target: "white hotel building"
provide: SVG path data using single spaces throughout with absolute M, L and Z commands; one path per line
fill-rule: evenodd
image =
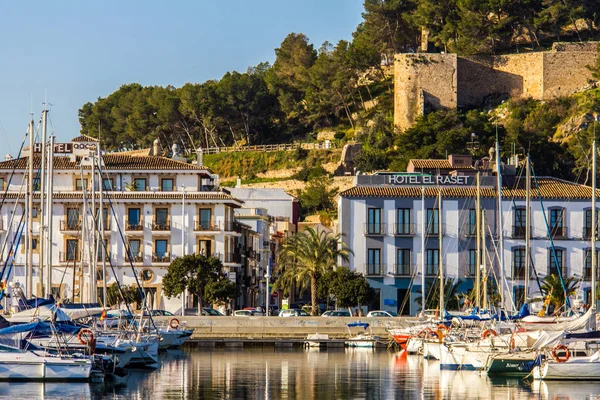
M 483 175 L 481 187 L 481 206 L 485 212 L 487 231 L 488 275 L 500 277 L 498 215 L 496 178 L 489 169 L 471 167 L 470 156 L 462 157 L 450 156 L 448 160 L 411 160 L 407 173 L 385 173 L 355 176 L 355 186 L 341 193 L 338 202 L 338 229 L 343 235 L 343 240 L 355 252 L 347 264 L 350 268 L 364 274 L 379 296 L 372 307 L 415 315 L 421 309 L 415 300 L 421 296 L 421 271 L 425 269 L 426 285 L 431 284 L 438 274 L 439 254 L 438 233 L 442 232 L 442 264 L 445 277 L 461 280 L 461 289 L 467 290 L 473 287 L 476 268 L 480 263 L 476 249 L 475 210 L 477 193 L 474 175 L 479 170 Z M 549 177 L 539 177 L 532 183 L 531 200 L 531 257 L 533 268 L 528 291 L 531 297 L 540 294 L 538 283 L 546 276 L 561 270 L 564 276 L 575 276 L 579 281 L 579 296 L 589 303 L 591 268 L 590 235 L 592 231 L 591 204 L 591 187 Z M 517 308 L 523 301 L 525 254 L 525 174 L 515 176 L 515 168 L 507 167 L 503 176 L 502 205 L 504 260 L 504 293 L 507 306 L 513 298 Z M 438 221 L 438 192 L 442 193 L 442 226 Z M 453 163 L 458 158 L 463 162 Z M 425 205 L 422 199 L 423 188 Z
M 241 207 L 243 203 L 218 187 L 218 177 L 204 167 L 159 155 L 156 147 L 148 150 L 103 154 L 103 184 L 105 235 L 108 251 L 107 262 L 107 286 L 118 280 L 124 284 L 135 284 L 135 273 L 149 296 L 150 306 L 175 311 L 181 308 L 182 302 L 180 298 L 167 299 L 163 294 L 161 281 L 173 259 L 184 254 L 198 253 L 215 255 L 221 259 L 226 272 L 235 272 L 239 278 L 242 267 L 241 252 L 236 248 L 242 227 L 234 219 L 234 210 Z M 90 286 L 90 276 L 97 276 L 98 293 L 102 294 L 102 254 L 92 263 L 90 239 L 81 234 L 92 226 L 91 166 L 88 159 L 91 148 L 97 144 L 95 138 L 80 136 L 72 139 L 71 145 L 58 145 L 54 148 L 71 153 L 55 154 L 52 192 L 54 197 L 51 216 L 52 236 L 52 290 L 56 298 L 82 302 L 93 302 L 102 299 L 95 296 Z M 19 222 L 26 206 L 25 197 L 28 169 L 28 156 L 0 162 L 0 187 L 6 196 L 0 212 L 0 240 L 8 242 L 3 254 L 4 261 L 15 238 Z M 39 190 L 34 197 L 33 233 L 34 245 L 32 294 L 42 296 L 42 280 L 40 275 L 39 240 L 41 228 Z M 15 266 L 8 282 L 19 282 L 22 288 L 26 285 L 25 268 L 26 258 L 25 250 L 26 230 L 15 256 Z M 41 156 L 34 154 L 34 171 L 39 169 Z M 130 246 L 132 255 L 131 265 L 128 259 L 124 241 Z M 191 307 L 193 300 L 189 298 L 186 307 Z M 100 207 L 96 191 L 96 208 Z M 84 202 L 84 186 L 87 194 Z

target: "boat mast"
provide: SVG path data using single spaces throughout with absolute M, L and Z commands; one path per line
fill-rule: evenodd
M 104 181 L 102 174 L 103 167 L 100 146 L 100 142 L 98 142 L 97 151 L 97 158 L 99 167 L 98 170 L 100 186 L 99 196 L 100 210 L 100 234 L 101 236 L 100 241 L 102 261 L 103 291 L 102 293 L 103 307 L 107 307 L 107 276 L 106 261 L 107 255 L 106 251 L 105 222 L 104 206 L 103 191 L 105 190 Z M 108 216 L 108 207 L 107 209 L 106 216 Z M 111 191 L 112 187 L 110 187 Z
M 483 298 L 482 305 L 483 309 L 487 309 L 488 305 L 487 302 L 487 270 L 486 261 L 487 255 L 486 238 L 485 223 L 486 225 L 485 219 L 486 221 L 485 214 L 485 210 L 481 210 L 481 229 L 482 251 L 482 261 L 481 266 L 483 286 Z
M 592 251 L 591 258 L 591 306 L 593 311 L 595 311 L 597 306 L 596 293 L 597 256 L 596 249 L 596 237 L 598 228 L 597 224 L 596 195 L 597 153 L 596 142 L 594 139 L 592 147 L 592 190 L 592 221 L 591 244 Z M 595 325 L 596 320 L 594 317 L 591 323 Z
M 531 245 L 530 241 L 531 237 L 531 206 L 530 202 L 531 194 L 530 155 L 527 153 L 526 166 L 526 196 L 525 225 L 525 255 L 524 288 L 524 298 L 523 303 L 526 304 L 528 297 L 529 282 L 530 272 L 530 263 Z
M 47 294 L 52 294 L 52 250 L 53 220 L 53 214 L 52 210 L 53 202 L 53 176 L 54 164 L 53 160 L 54 152 L 54 143 L 55 137 L 50 135 L 50 140 L 48 148 L 48 187 L 49 189 L 46 198 L 47 205 L 46 206 L 47 211 L 46 215 L 47 221 L 47 235 L 46 252 L 45 252 L 47 260 L 46 281 Z
M 426 261 L 425 250 L 426 219 L 425 196 L 425 189 L 423 185 L 421 189 L 422 195 L 421 220 L 421 272 L 422 296 L 421 313 L 423 317 L 425 314 L 426 297 L 425 280 L 425 276 L 426 270 L 425 265 Z
M 476 218 L 476 249 L 475 272 L 475 300 L 474 304 L 479 310 L 480 306 L 480 282 L 481 278 L 480 273 L 481 245 L 481 238 L 480 234 L 481 228 L 481 222 L 480 213 L 481 207 L 480 184 L 480 172 L 477 172 L 476 177 L 477 188 L 476 207 L 476 212 L 475 210 Z
M 33 263 L 33 220 L 32 216 L 33 204 L 33 196 L 34 192 L 33 187 L 34 180 L 33 179 L 33 164 L 34 156 L 33 158 L 34 142 L 34 122 L 32 117 L 29 126 L 29 132 L 30 136 L 29 141 L 29 161 L 28 178 L 27 203 L 26 207 L 27 225 L 26 257 L 26 294 L 27 298 L 31 298 L 33 293 L 32 289 Z
M 498 204 L 498 221 L 499 243 L 499 261 L 500 291 L 500 305 L 502 309 L 505 306 L 504 301 L 505 300 L 504 291 L 505 272 L 504 269 L 504 249 L 503 226 L 502 199 L 502 186 L 500 152 L 500 148 L 498 138 L 495 143 L 496 151 L 496 162 L 497 182 Z
M 46 196 L 46 156 L 47 126 L 47 114 L 46 103 L 44 103 L 44 107 L 42 111 L 42 128 L 41 151 L 40 186 L 40 224 L 38 245 L 39 247 L 39 255 L 40 277 L 39 281 L 41 289 L 41 295 L 44 297 L 52 292 L 49 287 L 47 290 L 47 294 L 44 287 L 43 276 L 44 278 L 45 248 L 46 243 L 45 240 L 45 231 L 47 227 L 45 223 L 46 215 L 46 206 L 44 200 Z
M 89 297 L 90 302 L 95 303 L 97 300 L 97 275 L 98 247 L 98 232 L 97 221 L 98 215 L 97 211 L 95 194 L 96 190 L 96 149 L 89 152 L 92 163 L 91 168 L 90 185 L 91 183 L 91 213 L 92 217 L 91 228 L 91 250 L 89 273 L 89 288 L 90 292 Z
M 439 253 L 438 270 L 440 283 L 439 302 L 440 318 L 443 319 L 444 315 L 444 286 L 443 261 L 442 230 L 442 193 L 440 188 L 438 195 L 438 229 Z

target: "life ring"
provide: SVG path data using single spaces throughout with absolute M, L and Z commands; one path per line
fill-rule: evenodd
M 439 324 L 436 332 L 439 338 L 441 339 L 448 335 L 449 329 L 445 324 Z
M 171 318 L 169 322 L 169 324 L 170 328 L 175 329 L 177 329 L 179 326 L 179 320 L 176 318 Z
M 90 329 L 84 328 L 86 329 L 81 329 L 78 334 L 78 339 L 80 343 L 86 345 L 94 340 L 94 336 L 92 331 Z
M 495 330 L 491 329 L 486 329 L 482 334 L 482 339 L 486 339 L 489 335 L 497 336 L 497 332 Z
M 557 362 L 559 363 L 566 362 L 570 357 L 570 352 L 567 346 L 562 344 L 557 344 L 553 349 L 551 354 L 553 359 Z M 565 351 L 565 355 L 563 356 L 559 356 L 557 352 L 561 350 Z

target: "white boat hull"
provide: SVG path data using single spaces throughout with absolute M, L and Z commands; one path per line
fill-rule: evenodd
M 30 352 L 23 353 L 4 353 L 0 354 L 0 379 L 21 380 L 61 380 L 65 381 L 80 380 L 88 380 L 92 369 L 92 364 L 90 360 L 85 359 L 50 357 L 43 356 Z
M 581 380 L 585 381 L 592 380 L 600 380 L 600 359 L 596 356 L 584 357 L 572 358 L 564 362 L 557 362 L 553 360 L 549 360 L 538 366 L 533 369 L 533 375 L 534 379 L 543 380 Z

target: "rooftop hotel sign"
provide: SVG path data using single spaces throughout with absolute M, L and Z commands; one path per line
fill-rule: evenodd
M 470 185 L 472 177 L 465 176 L 433 175 L 399 175 L 388 175 L 389 179 L 388 183 L 394 185 L 418 185 L 422 186 L 429 185 Z

